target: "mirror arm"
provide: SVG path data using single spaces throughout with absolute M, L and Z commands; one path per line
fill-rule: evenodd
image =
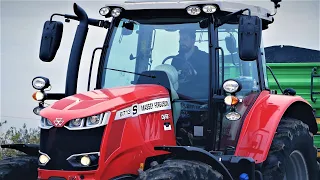
M 270 71 L 272 75 L 275 80 L 275 81 L 277 84 L 277 85 L 282 93 L 283 95 L 284 93 L 284 92 L 279 83 L 274 74 L 272 70 L 269 66 L 266 66 L 266 68 Z
M 55 13 L 53 14 L 52 14 L 50 18 L 50 22 L 52 22 L 53 17 L 56 16 L 65 16 L 62 14 Z
M 278 4 L 282 1 L 280 0 L 271 0 L 274 4 L 274 14 L 272 14 L 268 13 L 267 16 L 270 17 L 275 16 L 277 13 L 277 9 L 280 8 L 280 4 Z
M 89 18 L 88 19 L 88 24 L 94 26 L 106 28 L 106 29 L 109 28 L 110 24 L 110 22 L 102 20 L 95 19 Z M 50 22 L 51 22 L 54 16 L 61 16 L 66 18 L 66 22 L 70 22 L 70 19 L 74 20 L 79 21 L 79 17 L 74 15 L 65 14 L 61 14 L 55 13 L 53 14 L 52 14 L 50 18 Z
M 251 16 L 251 10 L 247 8 L 245 9 L 244 9 L 237 11 L 233 13 L 231 13 L 225 16 L 225 18 L 224 18 L 217 23 L 216 27 L 218 27 L 224 24 L 229 21 L 232 17 L 237 16 L 243 14 L 243 12 L 248 11 L 248 15 Z

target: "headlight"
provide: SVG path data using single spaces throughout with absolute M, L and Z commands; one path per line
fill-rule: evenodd
M 241 90 L 241 87 L 239 83 L 235 80 L 231 80 L 233 79 L 229 80 L 226 80 L 223 84 L 223 88 L 226 92 L 231 93 L 235 93 Z
M 40 165 L 44 166 L 45 165 L 50 161 L 50 157 L 46 154 L 39 151 L 39 152 L 41 155 L 40 154 L 38 161 L 39 159 Z
M 101 115 L 96 115 L 98 116 L 92 116 L 87 118 L 87 125 L 89 125 L 89 126 L 98 124 L 101 120 L 101 118 L 102 120 Z
M 34 114 L 40 116 L 40 112 L 43 108 L 44 109 L 43 105 L 39 104 L 39 106 L 35 107 L 33 110 Z
M 206 5 L 204 6 L 203 6 L 202 10 L 204 11 L 202 12 L 208 13 L 212 13 L 216 12 L 217 8 L 216 6 L 212 5 Z
M 99 14 L 103 16 L 105 16 L 110 12 L 110 8 L 108 7 L 103 7 L 99 10 Z
M 39 127 L 43 129 L 49 129 L 53 127 L 53 125 L 50 120 L 46 119 L 48 118 L 41 117 L 40 127 L 39 125 Z
M 226 114 L 226 118 L 231 121 L 236 121 L 240 119 L 241 117 L 241 115 L 239 113 L 235 112 L 230 112 Z
M 92 153 L 75 154 L 72 155 L 66 159 L 73 167 L 85 167 L 96 166 L 98 163 L 100 155 L 100 152 L 90 152 Z
M 87 117 L 83 118 L 80 118 L 69 121 L 65 127 L 70 130 L 78 130 L 94 128 L 106 125 L 107 124 L 108 124 L 110 113 L 111 112 L 105 112 L 107 113 L 103 113 Z
M 201 13 L 201 9 L 199 7 L 195 6 L 191 6 L 187 8 L 187 12 L 191 15 L 199 15 Z
M 90 160 L 89 156 L 83 156 L 80 161 L 80 163 L 84 166 L 89 166 L 91 163 L 91 158 Z
M 49 79 L 44 77 L 38 76 L 39 77 L 35 77 L 32 81 L 32 84 L 33 88 L 34 88 L 38 90 L 42 90 L 50 86 L 50 82 Z
M 101 115 L 96 115 L 88 117 L 86 122 L 86 126 L 96 126 L 103 123 L 104 122 L 102 122 L 104 118 L 104 114 L 99 114 Z
M 84 118 L 77 118 L 79 119 L 71 120 L 69 124 L 70 124 L 70 127 L 78 128 L 76 127 L 82 127 L 84 122 Z
M 121 9 L 120 8 L 116 8 L 112 10 L 111 15 L 114 17 L 116 17 L 120 16 L 121 12 Z

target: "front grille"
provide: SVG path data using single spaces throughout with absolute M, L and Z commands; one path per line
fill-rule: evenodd
M 69 170 L 80 171 L 93 170 L 97 169 L 97 166 L 89 167 L 73 167 L 66 159 L 74 154 L 79 154 L 93 152 L 99 152 L 100 150 L 101 141 L 103 136 L 104 130 L 106 126 L 96 128 L 83 130 L 69 130 L 65 128 L 56 128 L 54 127 L 50 129 L 41 129 L 40 140 L 40 151 L 47 154 L 52 159 L 44 166 L 40 166 L 41 169 L 54 170 Z

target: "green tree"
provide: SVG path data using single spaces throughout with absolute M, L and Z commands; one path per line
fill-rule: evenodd
M 24 143 L 24 144 L 28 143 L 35 144 L 39 144 L 40 142 L 40 129 L 38 128 L 27 128 L 26 124 L 24 124 L 22 128 L 17 129 L 16 127 L 12 127 L 9 129 L 4 133 L 0 133 L 0 144 L 7 144 Z M 23 154 L 25 153 L 10 149 L 2 149 L 1 147 L 0 152 L 0 160 L 4 158 L 5 157 L 10 157 Z M 7 123 L 7 121 L 2 121 L 4 122 L 0 122 L 0 127 Z

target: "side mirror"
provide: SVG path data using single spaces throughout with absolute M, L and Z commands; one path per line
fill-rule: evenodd
M 41 41 L 40 52 L 39 56 L 42 61 L 46 62 L 50 62 L 53 60 L 60 45 L 63 31 L 63 23 L 58 21 L 46 21 L 43 29 Z
M 239 56 L 241 60 L 246 61 L 253 61 L 257 59 L 258 58 L 261 41 L 262 29 L 262 23 L 260 18 L 256 16 L 247 16 L 243 15 L 240 17 L 239 24 L 238 42 L 239 52 Z

